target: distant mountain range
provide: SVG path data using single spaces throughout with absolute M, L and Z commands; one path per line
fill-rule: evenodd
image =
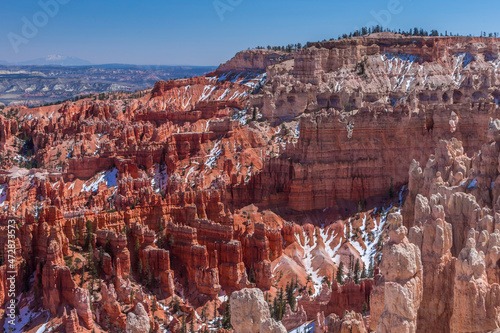
M 12 63 L 6 61 L 0 60 L 0 65 L 6 65 L 29 66 L 89 66 L 93 64 L 89 61 L 78 58 L 59 55 L 50 55 L 44 58 L 39 58 L 31 60 Z
M 93 64 L 88 61 L 78 58 L 74 57 L 70 57 L 58 55 L 50 55 L 45 58 L 40 58 L 29 61 L 21 62 L 20 61 L 19 65 L 31 65 L 44 66 L 48 65 L 69 66 L 88 66 Z
M 10 62 L 4 60 L 0 60 L 0 65 L 9 66 L 55 66 L 74 67 L 89 66 L 101 68 L 118 69 L 131 69 L 133 68 L 140 69 L 157 70 L 171 68 L 181 68 L 190 69 L 198 67 L 211 67 L 209 66 L 200 66 L 178 65 L 175 66 L 171 65 L 145 65 L 123 64 L 119 63 L 103 64 L 94 64 L 86 60 L 75 57 L 72 57 L 60 55 L 50 55 L 44 58 L 39 58 L 26 61 Z
M 148 66 L 117 64 L 95 65 L 88 65 L 84 60 L 73 58 L 66 58 L 56 57 L 34 60 L 30 62 L 23 62 L 24 65 L 6 65 L 0 61 L 0 103 L 7 105 L 11 104 L 36 105 L 54 102 L 94 93 L 121 91 L 131 92 L 152 87 L 159 80 L 164 80 L 203 75 L 216 69 L 216 67 L 208 66 L 203 67 L 193 66 Z

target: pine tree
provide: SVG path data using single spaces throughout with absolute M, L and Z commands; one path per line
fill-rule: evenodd
M 101 246 L 100 248 L 99 246 L 98 251 L 98 256 L 97 269 L 100 274 L 102 274 L 103 270 L 104 255 L 104 251 Z
M 337 271 L 336 280 L 338 284 L 342 285 L 344 281 L 343 270 L 344 270 L 344 266 L 343 262 L 340 262 L 339 266 Z
M 252 265 L 250 265 L 248 276 L 248 281 L 251 283 L 255 283 L 255 272 Z
M 160 220 L 159 224 L 159 228 L 157 244 L 159 248 L 163 248 L 163 246 L 165 243 L 164 227 Z
M 368 272 L 368 277 L 370 277 L 370 278 L 374 276 L 374 267 L 373 258 L 370 258 L 370 262 Z
M 361 279 L 366 279 L 367 277 L 367 272 L 365 267 L 363 267 L 363 270 L 361 272 Z
M 194 328 L 194 320 L 193 318 L 190 322 L 190 333 L 195 333 Z
M 153 314 L 154 316 L 154 314 L 158 309 L 157 301 L 156 296 L 154 296 L 152 302 L 152 309 L 151 307 Z
M 139 271 L 139 274 L 142 274 L 142 263 L 140 263 L 139 255 L 140 245 L 139 240 L 137 237 L 135 241 L 134 252 L 134 268 L 136 275 Z
M 86 265 L 82 264 L 81 269 L 80 287 L 83 287 L 84 282 L 85 266 Z
M 231 323 L 231 315 L 230 306 L 230 302 L 226 302 L 226 305 L 223 317 L 222 327 L 227 330 L 231 329 L 232 328 Z
M 152 271 L 151 271 L 147 258 L 145 258 L 145 262 L 144 266 L 143 275 L 142 277 L 145 285 L 149 287 L 152 285 L 153 281 Z
M 322 283 L 323 284 L 327 284 L 329 288 L 330 286 L 331 288 L 331 283 L 328 277 L 326 275 L 324 278 L 323 276 Z
M 205 322 L 207 318 L 207 305 L 205 304 L 202 309 L 201 312 L 200 317 L 203 323 L 204 322 Z
M 359 259 L 357 259 L 354 269 L 354 282 L 357 284 L 361 283 L 360 282 L 360 266 Z
M 395 193 L 393 183 L 393 177 L 391 177 L 389 192 L 389 198 L 393 199 L 392 198 L 394 197 Z
M 85 250 L 88 250 L 93 241 L 93 233 L 92 222 L 89 220 L 87 220 L 86 225 L 86 235 L 85 246 Z
M 180 305 L 179 300 L 178 298 L 174 296 L 173 304 L 174 314 L 178 312 L 179 310 L 180 312 Z
M 139 260 L 138 268 L 138 272 L 137 272 L 139 279 L 142 279 L 143 271 L 143 266 L 141 261 Z
M 112 249 L 109 237 L 109 235 L 106 240 L 105 247 L 105 252 L 109 254 L 112 254 Z
M 91 244 L 87 255 L 87 259 L 89 270 L 90 275 L 91 273 L 92 278 L 95 278 L 97 275 L 97 273 L 94 261 L 94 250 L 92 244 Z
M 275 297 L 273 301 L 272 309 L 271 314 L 272 318 L 276 320 L 280 320 L 278 318 L 279 314 L 279 310 L 278 297 Z
M 281 320 L 284 314 L 285 308 L 285 304 L 284 297 L 283 288 L 280 288 L 278 295 L 278 299 L 279 305 L 278 310 L 279 308 L 278 316 L 278 320 Z
M 368 308 L 368 306 L 366 302 L 364 302 L 363 305 L 362 309 L 362 313 L 364 316 L 367 312 Z
M 287 302 L 292 310 L 292 311 L 295 310 L 296 303 L 296 299 L 294 293 L 294 287 L 295 285 L 293 279 L 292 280 L 290 284 L 290 286 L 287 282 L 286 292 L 286 296 Z
M 182 316 L 182 320 L 181 322 L 182 324 L 180 332 L 183 333 L 187 333 L 186 321 L 185 314 L 184 312 Z

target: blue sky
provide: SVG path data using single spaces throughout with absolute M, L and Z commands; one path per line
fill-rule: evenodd
M 460 0 L 450 1 L 408 0 L 365 0 L 351 1 L 317 0 L 144 0 L 17 0 L 3 1 L 0 16 L 0 59 L 12 62 L 29 60 L 55 54 L 78 57 L 96 64 L 105 63 L 217 65 L 232 57 L 238 51 L 259 45 L 266 46 L 328 39 L 372 23 L 381 23 L 384 27 L 408 29 L 417 26 L 429 30 L 434 29 L 456 33 L 479 35 L 480 31 L 500 32 L 498 17 L 500 6 L 499 0 L 488 0 L 478 3 Z M 44 14 L 40 3 L 58 3 L 57 13 Z M 22 28 L 26 23 L 34 25 L 37 31 Z

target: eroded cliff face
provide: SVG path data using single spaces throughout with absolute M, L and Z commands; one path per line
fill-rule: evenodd
M 205 77 L 157 83 L 153 89 L 133 95 L 115 93 L 102 101 L 92 98 L 50 107 L 26 109 L 0 117 L 0 219 L 0 229 L 5 231 L 9 220 L 16 220 L 16 270 L 20 276 L 19 288 L 34 277 L 34 284 L 21 298 L 43 299 L 35 308 L 49 310 L 52 325 L 62 324 L 68 332 L 90 329 L 139 331 L 145 329 L 179 331 L 184 322 L 197 331 L 214 330 L 227 321 L 227 311 L 253 312 L 251 308 L 232 309 L 232 293 L 257 287 L 265 291 L 263 298 L 272 304 L 289 285 L 298 304 L 293 308 L 280 305 L 287 330 L 315 319 L 322 331 L 378 329 L 382 331 L 471 331 L 480 329 L 465 314 L 472 303 L 488 329 L 495 329 L 500 235 L 498 231 L 499 123 L 489 119 L 498 113 L 498 43 L 497 39 L 445 38 L 408 38 L 391 35 L 377 35 L 349 40 L 316 44 L 293 54 L 261 50 L 243 52 Z M 265 332 L 281 332 L 284 328 L 268 314 L 253 329 Z M 0 279 L 0 303 L 5 304 L 7 285 Z M 6 232 L 0 232 L 0 243 L 6 244 Z M 0 278 L 6 275 L 5 261 L 0 269 Z M 475 263 L 471 272 L 469 256 Z
M 452 228 L 450 223 L 445 222 L 444 209 L 437 196 L 433 195 L 430 201 L 425 197 L 419 194 L 416 201 L 415 218 L 419 223 L 410 229 L 409 236 L 410 241 L 418 246 L 421 251 L 421 256 L 423 268 L 423 295 L 418 314 L 418 331 L 424 332 L 429 330 L 448 331 L 450 321 L 453 310 L 453 283 L 455 272 L 455 258 L 451 257 L 452 237 Z
M 389 235 L 390 239 L 385 248 L 381 265 L 381 273 L 383 277 L 378 283 L 382 286 L 383 291 L 384 308 L 379 318 L 372 318 L 372 327 L 376 326 L 376 332 L 416 332 L 417 328 L 417 314 L 421 303 L 423 290 L 422 281 L 422 276 L 423 272 L 422 268 L 421 255 L 419 248 L 410 242 L 406 236 L 407 230 L 402 224 L 402 216 L 397 213 L 393 213 L 388 217 L 389 231 Z
M 405 225 L 411 226 L 408 239 L 420 249 L 423 269 L 422 280 L 422 300 L 418 306 L 418 319 L 414 327 L 417 332 L 468 332 L 491 331 L 499 328 L 498 310 L 500 302 L 497 298 L 499 275 L 497 246 L 499 237 L 495 182 L 500 172 L 498 164 L 500 153 L 498 146 L 499 120 L 490 120 L 487 128 L 488 140 L 472 157 L 466 156 L 461 142 L 455 139 L 448 141 L 441 141 L 423 170 L 415 160 L 409 168 L 409 193 L 404 206 L 405 216 L 410 216 Z M 383 304 L 387 307 L 387 297 L 382 301 L 376 286 L 371 296 L 372 308 L 371 325 L 379 318 L 384 318 L 376 308 Z M 382 269 L 383 275 L 381 282 L 394 271 Z
M 269 66 L 280 63 L 289 59 L 293 58 L 293 54 L 278 51 L 260 50 L 254 50 L 242 51 L 236 54 L 235 57 L 220 65 L 216 71 L 216 73 L 225 73 L 233 71 L 242 72 L 265 72 Z
M 413 159 L 423 164 L 440 140 L 455 138 L 461 141 L 466 152 L 470 153 L 479 149 L 486 139 L 486 132 L 476 130 L 487 126 L 489 118 L 499 114 L 498 43 L 495 39 L 407 37 L 390 34 L 376 35 L 318 44 L 295 53 L 294 59 L 267 67 L 267 83 L 262 90 L 262 98 L 251 98 L 251 104 L 261 110 L 264 119 L 277 123 L 299 119 L 296 125 L 297 141 L 282 148 L 284 153 L 266 163 L 264 169 L 242 189 L 247 197 L 233 192 L 232 200 L 270 203 L 285 206 L 297 211 L 335 207 L 341 215 L 347 213 L 338 207 L 349 207 L 348 214 L 354 210 L 358 202 L 387 194 L 392 185 L 398 187 L 408 182 L 407 167 Z

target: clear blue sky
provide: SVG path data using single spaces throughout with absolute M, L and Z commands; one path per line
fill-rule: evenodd
M 408 29 L 415 26 L 457 33 L 479 35 L 480 31 L 500 32 L 500 1 L 488 0 L 477 2 L 458 0 L 451 1 L 407 0 L 364 0 L 352 1 L 316 0 L 142 0 L 40 0 L 44 2 L 58 1 L 63 3 L 53 17 L 42 15 L 39 0 L 2 0 L 0 16 L 0 59 L 12 62 L 29 60 L 55 54 L 78 57 L 96 64 L 109 63 L 217 65 L 232 57 L 237 51 L 259 45 L 266 46 L 328 39 L 377 21 L 373 14 L 386 14 L 392 9 L 391 16 L 379 15 L 379 21 L 384 27 Z M 23 34 L 23 17 L 33 24 L 35 17 L 41 27 L 34 33 Z M 17 37 L 18 53 L 13 50 L 12 35 Z M 24 38 L 21 43 L 18 37 Z

